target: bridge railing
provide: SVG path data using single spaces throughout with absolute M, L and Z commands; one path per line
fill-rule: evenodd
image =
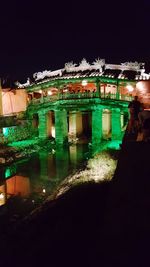
M 90 99 L 94 98 L 111 99 L 116 100 L 131 101 L 133 98 L 133 96 L 125 95 L 118 94 L 120 95 L 114 94 L 103 94 L 99 95 L 98 92 L 86 92 L 82 93 L 69 93 L 46 96 L 36 99 L 32 99 L 29 103 L 29 105 L 44 104 L 42 103 L 54 102 L 58 100 L 63 100 L 80 99 Z
M 29 105 L 38 104 L 46 103 L 50 102 L 54 102 L 58 100 L 59 99 L 58 95 L 53 95 L 55 96 L 45 96 L 37 99 L 35 98 L 34 97 L 31 101 L 30 99 Z
M 91 98 L 97 98 L 100 96 L 96 93 L 98 92 L 83 92 L 81 93 L 71 93 L 61 94 L 59 95 L 59 99 L 61 100 L 65 99 L 63 100 L 70 99 L 76 99 Z
M 59 99 L 63 100 L 64 98 L 64 100 L 71 99 L 77 99 L 94 98 L 111 99 L 130 101 L 133 99 L 133 96 L 128 95 L 124 95 L 120 94 L 119 95 L 115 94 L 109 94 L 111 93 L 105 94 L 101 94 L 101 95 L 96 92 L 84 92 L 86 93 L 81 93 L 65 94 L 61 94 L 59 95 Z

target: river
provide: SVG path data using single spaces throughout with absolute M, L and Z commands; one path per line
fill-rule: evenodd
M 29 214 L 33 210 L 41 204 L 56 190 L 61 183 L 67 176 L 75 174 L 79 169 L 83 169 L 88 159 L 92 156 L 93 152 L 88 144 L 81 144 L 69 146 L 65 148 L 60 148 L 51 152 L 46 151 L 42 151 L 35 153 L 32 157 L 14 163 L 9 166 L 0 169 L 1 173 L 0 186 L 0 212 L 1 226 L 5 226 L 7 229 L 6 225 L 12 224 Z M 103 146 L 98 147 L 100 148 L 96 147 L 97 151 L 103 151 Z M 116 143 L 109 142 L 112 146 L 116 146 Z

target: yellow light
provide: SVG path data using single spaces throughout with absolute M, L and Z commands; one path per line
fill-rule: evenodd
M 55 138 L 55 127 L 53 125 L 52 128 L 51 133 L 53 138 Z
M 46 193 L 45 187 L 42 191 L 44 193 Z
M 82 86 L 86 86 L 87 85 L 87 81 L 85 80 L 82 81 Z
M 4 193 L 1 192 L 0 195 L 0 206 L 4 205 L 5 203 L 6 202 Z
M 52 95 L 52 92 L 50 91 L 48 91 L 48 95 Z
M 0 199 L 4 199 L 4 194 L 2 193 L 0 193 Z
M 137 82 L 136 87 L 138 90 L 143 91 L 144 90 L 144 86 L 143 82 L 139 81 L 141 82 Z
M 42 94 L 42 90 L 39 90 L 39 93 Z
M 134 90 L 133 86 L 129 85 L 127 85 L 126 87 L 130 93 L 131 92 Z

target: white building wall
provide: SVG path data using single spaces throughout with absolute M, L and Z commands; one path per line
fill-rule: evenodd
M 27 107 L 27 95 L 25 90 L 23 89 L 18 89 L 20 90 L 15 90 L 15 94 L 13 91 L 8 91 L 4 92 L 3 90 L 2 95 L 2 111 L 3 115 L 6 115 L 23 111 L 25 111 Z

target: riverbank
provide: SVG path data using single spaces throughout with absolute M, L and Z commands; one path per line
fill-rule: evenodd
M 7 145 L 0 145 L 0 166 L 2 166 L 10 164 L 18 160 L 31 157 L 34 154 L 32 153 L 37 153 L 41 150 L 45 151 L 44 150 L 54 153 L 56 148 L 55 141 L 53 140 L 42 140 L 38 138 L 37 139 L 23 140 L 24 141 L 13 142 Z

